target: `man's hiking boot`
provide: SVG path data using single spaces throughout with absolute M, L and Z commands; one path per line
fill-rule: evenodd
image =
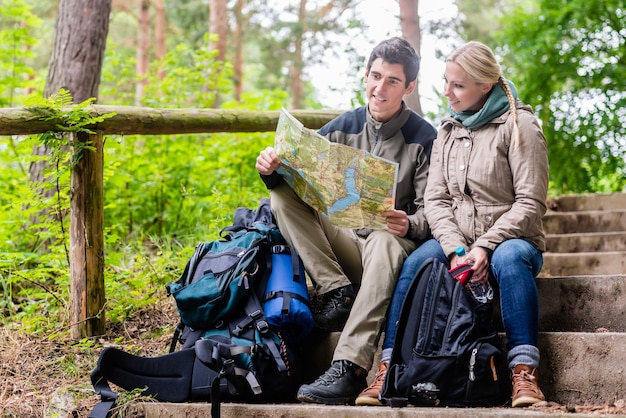
M 383 404 L 380 398 L 382 391 L 384 381 L 389 364 L 387 361 L 385 361 L 380 363 L 379 368 L 372 383 L 364 390 L 360 393 L 355 402 L 356 406 L 357 405 L 382 406 Z
M 538 385 L 536 376 L 537 370 L 527 365 L 519 364 L 512 370 L 512 382 L 513 386 L 512 393 L 512 407 L 523 407 L 530 406 L 545 400 L 544 396 Z
M 358 394 L 367 386 L 366 379 L 367 371 L 361 367 L 347 360 L 340 360 L 332 363 L 331 367 L 312 383 L 303 385 L 299 389 L 297 395 L 297 399 L 302 402 L 308 402 L 332 405 L 341 405 L 353 403 Z
M 315 328 L 320 331 L 327 332 L 336 332 L 342 330 L 346 322 L 355 298 L 355 293 L 352 286 L 348 285 L 331 291 L 321 295 L 319 306 L 313 313 Z

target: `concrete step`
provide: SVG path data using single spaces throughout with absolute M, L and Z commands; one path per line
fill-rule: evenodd
M 584 405 L 612 405 L 615 401 L 626 398 L 626 382 L 624 378 L 626 359 L 626 351 L 622 349 L 626 343 L 626 333 L 541 333 L 539 343 L 541 351 L 542 361 L 539 372 L 539 383 L 548 401 L 572 407 Z M 451 418 L 482 417 L 559 417 L 570 416 L 562 412 L 554 413 L 506 408 L 424 408 L 410 407 L 404 408 L 337 406 L 329 406 L 309 404 L 274 404 L 270 405 L 223 403 L 220 415 L 225 418 L 316 418 L 322 416 L 353 418 L 386 416 L 391 417 L 447 417 Z M 181 404 L 148 402 L 133 404 L 131 415 L 149 418 L 187 417 L 188 418 L 205 417 L 210 415 L 210 404 L 200 403 L 185 403 Z M 577 413 L 576 417 L 582 418 L 617 417 L 626 415 L 589 413 Z
M 618 210 L 626 208 L 626 193 L 615 193 L 601 194 L 564 195 L 556 198 L 548 199 L 548 206 L 551 210 L 561 212 L 599 210 Z
M 539 379 L 541 387 L 548 400 L 564 404 L 602 404 L 626 397 L 626 349 L 626 333 L 618 332 L 540 332 L 539 345 L 541 356 Z M 339 334 L 333 332 L 316 341 L 312 340 L 307 343 L 304 356 L 311 361 L 304 381 L 312 381 L 325 371 L 330 362 Z M 377 356 L 368 377 L 368 382 L 372 381 L 378 365 L 379 356 Z
M 626 293 L 626 275 L 562 277 L 538 278 L 537 283 L 539 296 L 540 316 L 540 332 L 561 332 L 565 331 L 576 332 L 593 332 L 602 329 L 614 332 L 626 332 L 626 298 L 622 296 Z
M 565 405 L 572 403 L 577 404 L 603 404 L 626 398 L 626 333 L 568 333 L 540 333 L 539 344 L 541 355 L 541 361 L 539 371 L 539 379 L 540 385 L 547 399 Z
M 392 418 L 418 417 L 423 418 L 524 418 L 540 417 L 542 418 L 561 417 L 573 416 L 564 412 L 544 412 L 525 409 L 499 408 L 433 408 L 417 407 L 395 408 L 386 407 L 330 406 L 307 404 L 252 405 L 248 404 L 223 403 L 221 407 L 221 417 L 226 418 L 319 418 L 323 417 L 344 418 L 377 418 L 382 416 Z M 210 405 L 201 403 L 169 404 L 163 403 L 143 402 L 132 406 L 130 413 L 134 416 L 149 418 L 205 418 L 210 416 Z M 626 417 L 626 414 L 591 413 L 575 413 L 575 418 L 613 418 Z
M 565 253 L 554 253 L 548 252 L 544 253 L 544 264 L 539 277 L 562 276 L 599 275 L 606 275 L 621 274 L 626 272 L 626 251 L 606 251 L 604 252 L 587 252 Z
M 593 332 L 600 328 L 608 329 L 613 332 L 626 332 L 626 298 L 620 296 L 626 294 L 626 274 L 615 274 L 559 276 L 540 275 L 536 281 L 539 295 L 540 313 L 540 331 L 570 331 Z M 322 363 L 326 365 L 330 363 L 332 347 L 323 352 L 316 353 L 310 357 L 322 358 Z M 496 294 L 496 302 L 494 308 L 494 319 L 499 330 L 503 329 L 499 315 L 498 298 Z M 611 301 L 610 309 L 607 309 L 606 301 Z M 340 333 L 336 333 L 336 339 Z
M 543 224 L 546 234 L 561 234 L 580 233 L 607 232 L 626 231 L 626 209 L 622 208 L 608 211 L 595 210 L 572 212 L 548 212 L 543 218 Z
M 620 399 L 626 399 L 626 352 L 623 348 L 626 344 L 626 333 L 540 333 L 539 344 L 542 359 L 539 370 L 539 383 L 548 401 L 568 406 L 595 405 L 609 405 Z M 552 414 L 544 412 L 506 408 L 408 408 L 328 406 L 309 404 L 250 405 L 224 403 L 221 410 L 221 416 L 225 418 L 268 417 L 282 418 L 295 417 L 301 418 L 326 416 L 341 417 L 373 417 L 382 415 L 392 417 L 517 417 L 542 416 L 566 416 L 561 413 Z M 177 404 L 148 402 L 134 405 L 138 416 L 149 418 L 182 417 L 192 418 L 210 416 L 210 404 L 194 403 Z M 588 416 L 596 418 L 604 415 L 594 414 Z M 576 417 L 586 417 L 586 414 L 576 414 Z M 370 374 L 369 382 L 374 377 Z M 613 417 L 618 415 L 606 415 Z
M 614 251 L 626 251 L 626 231 L 617 231 L 613 232 L 574 233 L 564 234 L 546 234 L 546 244 L 548 252 L 561 253 L 591 252 Z

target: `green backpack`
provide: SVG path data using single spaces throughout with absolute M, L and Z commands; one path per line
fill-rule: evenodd
M 260 224 L 250 228 L 240 230 L 219 240 L 201 243 L 197 245 L 194 253 L 187 263 L 182 276 L 175 282 L 169 283 L 166 287 L 168 295 L 173 295 L 183 324 L 194 329 L 210 329 L 223 320 L 239 307 L 242 301 L 249 293 L 254 284 L 267 273 L 269 267 L 265 262 L 270 259 L 271 246 L 278 237 L 272 235 L 273 230 L 266 225 Z

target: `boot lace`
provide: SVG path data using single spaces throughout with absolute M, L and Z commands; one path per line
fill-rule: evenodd
M 513 375 L 513 379 L 514 385 L 516 392 L 529 392 L 538 393 L 538 387 L 536 381 L 536 377 L 522 369 L 519 373 Z
M 338 362 L 334 364 L 326 371 L 316 380 L 315 384 L 322 384 L 327 386 L 335 381 L 336 379 L 341 377 L 347 370 L 343 362 Z
M 380 367 L 375 376 L 374 380 L 370 386 L 370 387 L 374 387 L 378 386 L 382 387 L 386 375 L 387 367 Z

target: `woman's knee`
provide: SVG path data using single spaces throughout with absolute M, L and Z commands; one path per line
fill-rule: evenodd
M 502 242 L 494 251 L 491 262 L 494 263 L 505 265 L 523 260 L 530 261 L 538 252 L 534 245 L 522 239 L 512 239 Z
M 443 261 L 447 262 L 440 245 L 434 238 L 425 242 L 410 254 L 404 262 L 400 277 L 413 276 L 415 273 L 428 258 L 437 258 Z
M 502 242 L 495 250 L 491 258 L 491 267 L 496 276 L 500 276 L 499 272 L 503 269 L 507 271 L 516 271 L 518 274 L 524 271 L 529 271 L 533 277 L 538 274 L 542 266 L 542 256 L 540 251 L 532 244 L 522 239 L 513 239 Z

